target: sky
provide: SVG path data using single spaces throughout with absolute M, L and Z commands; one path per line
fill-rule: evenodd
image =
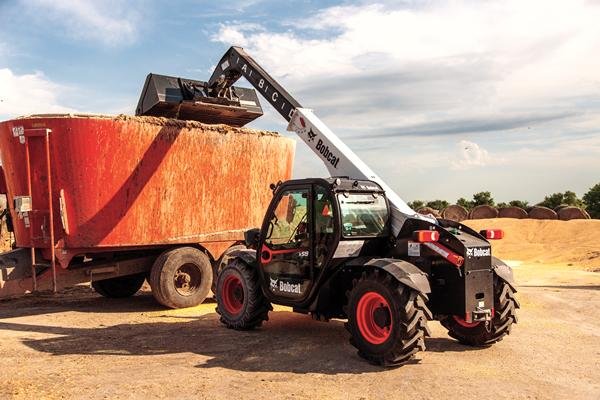
M 525 200 L 536 204 L 547 194 L 571 190 L 581 196 L 600 179 L 600 0 L 540 1 L 312 1 L 231 0 L 226 2 L 183 0 L 177 2 L 142 0 L 0 0 L 0 120 L 36 113 L 133 114 L 146 75 L 150 72 L 202 80 L 208 79 L 216 63 L 231 45 L 241 45 L 305 107 L 310 108 L 406 201 L 444 199 L 452 202 L 480 191 L 491 191 L 496 201 Z M 326 176 L 326 169 L 299 139 L 294 170 L 294 177 Z M 285 121 L 263 100 L 265 115 L 249 126 L 288 134 Z

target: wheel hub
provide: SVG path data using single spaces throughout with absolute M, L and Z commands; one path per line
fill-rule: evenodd
M 391 310 L 388 302 L 383 296 L 375 292 L 367 292 L 359 299 L 356 309 L 356 320 L 358 329 L 363 338 L 368 342 L 372 344 L 381 344 L 387 341 L 391 335 L 393 323 Z
M 241 312 L 244 304 L 244 292 L 241 280 L 237 276 L 231 275 L 226 277 L 222 285 L 221 292 L 221 297 L 224 310 L 231 315 L 236 315 Z
M 376 325 L 381 328 L 385 328 L 390 326 L 391 322 L 391 316 L 388 308 L 382 305 L 381 305 L 375 309 L 373 314 L 373 318 Z
M 200 286 L 202 276 L 200 271 L 198 267 L 193 264 L 184 264 L 175 272 L 174 279 L 174 285 L 176 290 L 180 295 L 185 296 L 191 296 L 197 291 Z

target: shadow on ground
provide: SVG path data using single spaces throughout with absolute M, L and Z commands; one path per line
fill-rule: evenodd
M 242 371 L 261 372 L 323 373 L 328 374 L 380 371 L 381 367 L 373 366 L 358 357 L 354 348 L 348 344 L 348 335 L 341 321 L 326 323 L 314 321 L 306 316 L 283 311 L 270 313 L 270 321 L 260 329 L 242 332 L 226 329 L 218 320 L 218 316 L 213 313 L 194 318 L 163 316 L 156 316 L 157 322 L 118 325 L 103 327 L 85 328 L 37 325 L 0 321 L 0 330 L 19 331 L 22 343 L 37 351 L 59 356 L 66 355 L 144 356 L 189 353 L 207 357 L 206 361 L 197 365 L 197 368 L 223 368 Z M 473 349 L 446 338 L 428 338 L 427 343 L 428 351 L 441 352 L 460 352 Z M 131 299 L 112 302 L 122 303 L 124 308 L 131 309 Z M 38 332 L 52 337 L 36 338 Z M 140 302 L 146 301 L 145 296 L 138 296 Z M 84 304 L 92 300 L 83 300 Z
M 77 287 L 63 291 L 55 295 L 51 293 L 37 293 L 14 299 L 0 300 L 0 318 L 10 318 L 73 311 L 98 314 L 99 315 L 107 313 L 146 312 L 163 310 L 166 308 L 158 304 L 150 292 L 139 292 L 135 296 L 125 299 L 111 299 L 102 297 L 88 287 Z

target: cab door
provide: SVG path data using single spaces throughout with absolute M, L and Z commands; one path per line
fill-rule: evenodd
M 313 250 L 313 235 L 311 209 L 311 196 L 312 190 L 310 185 L 304 186 L 293 186 L 280 191 L 268 214 L 263 227 L 264 236 L 259 246 L 259 255 L 258 259 L 263 277 L 266 281 L 266 289 L 273 297 L 284 298 L 294 301 L 299 301 L 307 296 L 311 287 L 311 282 Z

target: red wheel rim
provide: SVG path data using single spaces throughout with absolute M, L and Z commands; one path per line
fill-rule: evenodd
M 231 275 L 226 277 L 223 283 L 222 291 L 222 295 L 223 305 L 226 312 L 232 315 L 236 315 L 242 310 L 244 299 L 244 293 L 242 283 L 240 279 L 236 276 Z
M 390 337 L 393 324 L 390 306 L 385 298 L 376 292 L 367 292 L 359 300 L 356 310 L 356 319 L 358 328 L 363 338 L 371 344 L 382 344 Z
M 471 328 L 475 327 L 479 325 L 480 321 L 474 322 L 468 322 L 464 319 L 458 316 L 454 315 L 453 314 L 453 319 L 460 325 L 463 327 L 467 328 Z

